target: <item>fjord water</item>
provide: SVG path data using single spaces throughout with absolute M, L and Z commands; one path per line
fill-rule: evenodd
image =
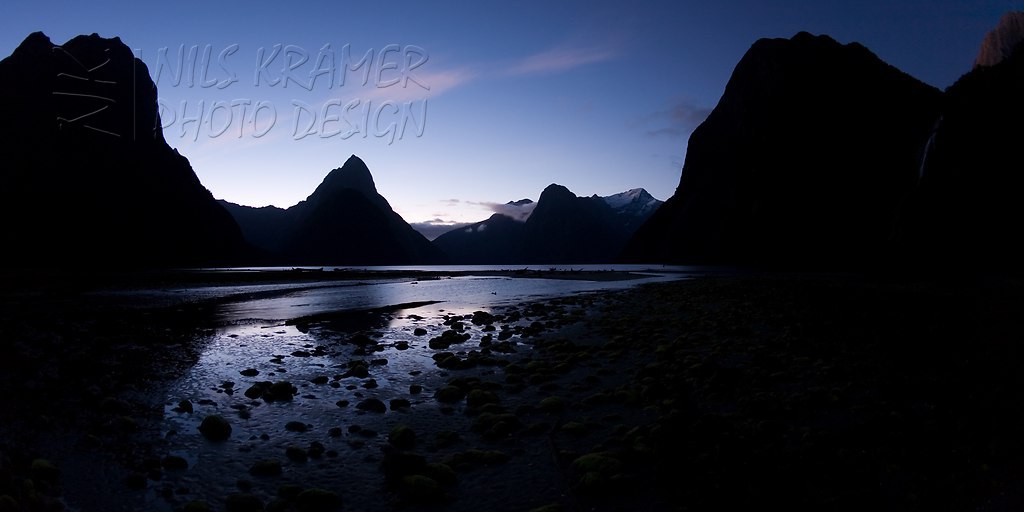
M 322 313 L 375 308 L 414 302 L 439 301 L 443 308 L 468 308 L 483 309 L 525 301 L 577 293 L 628 288 L 639 284 L 671 280 L 704 274 L 709 270 L 699 267 L 628 265 L 584 265 L 580 266 L 533 266 L 511 269 L 499 266 L 425 266 L 324 268 L 323 272 L 333 274 L 347 270 L 381 272 L 381 279 L 328 280 L 310 283 L 195 288 L 162 292 L 203 298 L 239 296 L 245 299 L 226 301 L 217 307 L 216 318 L 219 325 L 233 325 L 266 322 L 277 322 Z M 453 272 L 461 275 L 421 278 L 387 277 L 386 272 L 421 272 Z M 482 275 L 475 276 L 464 273 L 541 271 L 554 278 Z M 609 280 L 586 276 L 574 278 L 573 272 L 608 272 Z M 291 269 L 275 268 L 219 269 L 214 270 L 254 272 Z M 634 273 L 628 278 L 622 278 L 622 272 Z M 249 298 L 258 293 L 260 298 Z
M 570 279 L 569 267 L 554 268 L 561 278 L 543 278 L 461 274 L 502 270 L 494 267 L 378 267 L 358 269 L 364 277 L 367 270 L 460 272 L 456 277 L 441 276 L 322 281 L 288 284 L 218 287 L 165 291 L 201 297 L 226 297 L 216 305 L 215 327 L 200 341 L 205 346 L 195 365 L 157 394 L 163 398 L 165 440 L 170 453 L 185 458 L 190 469 L 186 474 L 167 474 L 165 482 L 185 491 L 182 498 L 222 496 L 248 477 L 251 467 L 261 461 L 279 460 L 283 474 L 269 481 L 275 485 L 287 483 L 334 488 L 344 481 L 345 499 L 361 509 L 388 509 L 379 499 L 380 477 L 376 461 L 390 429 L 399 423 L 412 425 L 423 434 L 467 427 L 470 419 L 438 405 L 432 396 L 450 377 L 434 363 L 438 351 L 428 346 L 428 340 L 453 327 L 446 320 L 482 310 L 498 315 L 520 309 L 523 319 L 502 321 L 501 330 L 530 325 L 535 319 L 521 306 L 528 302 L 553 301 L 598 291 L 620 289 L 646 283 L 686 278 L 702 270 L 682 267 L 590 266 L 571 270 L 610 271 L 596 280 Z M 361 328 L 376 344 L 365 350 L 350 341 L 354 334 L 318 325 L 287 325 L 286 320 L 331 312 L 377 308 L 413 303 L 408 309 L 389 309 L 372 328 Z M 259 381 L 289 381 L 297 390 L 293 400 L 268 403 L 245 397 L 245 391 Z M 204 417 L 216 414 L 228 419 L 233 428 L 230 439 L 219 444 L 205 440 L 197 428 Z M 483 337 L 497 334 L 467 320 L 462 322 L 469 339 L 447 350 L 458 353 L 481 350 Z M 395 399 L 409 400 L 407 407 L 389 406 L 386 415 L 356 408 L 365 399 L 377 399 L 388 405 Z M 518 335 L 511 338 L 517 354 L 495 354 L 507 357 L 529 354 L 532 339 Z M 297 448 L 326 453 L 308 460 L 290 460 L 284 454 Z M 369 371 L 361 376 L 347 375 L 351 362 L 367 361 Z M 149 500 L 154 509 L 163 509 L 169 504 L 154 493 Z M 254 478 L 254 492 L 264 495 L 264 478 Z M 578 303 L 564 306 L 582 315 L 584 307 Z M 180 401 L 189 400 L 195 412 L 182 410 Z M 423 392 L 409 392 L 412 385 L 422 386 Z M 556 482 L 557 475 L 537 475 Z M 463 504 L 477 506 L 479 500 L 466 500 Z

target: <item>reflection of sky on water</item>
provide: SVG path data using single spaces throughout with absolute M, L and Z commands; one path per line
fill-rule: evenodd
M 364 504 L 380 501 L 381 479 L 378 467 L 381 447 L 385 445 L 388 431 L 398 423 L 408 424 L 429 440 L 431 433 L 446 429 L 466 430 L 473 418 L 458 411 L 445 413 L 432 395 L 450 378 L 435 366 L 428 340 L 448 329 L 443 323 L 445 315 L 470 315 L 474 310 L 505 311 L 505 304 L 528 297 L 549 296 L 567 292 L 622 287 L 638 281 L 608 283 L 496 278 L 462 278 L 412 283 L 411 281 L 317 288 L 282 297 L 230 304 L 220 313 L 226 322 L 211 336 L 196 365 L 167 389 L 164 405 L 167 449 L 189 461 L 188 472 L 166 475 L 166 482 L 189 490 L 182 498 L 222 495 L 235 487 L 238 479 L 252 480 L 255 493 L 269 500 L 279 485 L 289 483 L 345 490 L 345 499 Z M 384 350 L 363 356 L 356 353 L 353 345 L 343 343 L 352 335 L 314 327 L 307 332 L 275 322 L 239 322 L 244 318 L 282 318 L 347 307 L 365 307 L 430 299 L 447 301 L 388 313 L 385 324 L 373 331 Z M 245 390 L 256 382 L 288 380 L 299 390 L 293 401 L 268 403 L 244 397 Z M 230 440 L 215 444 L 204 439 L 196 429 L 203 417 L 219 413 L 233 424 Z M 365 398 L 377 398 L 387 404 L 395 397 L 410 400 L 411 408 L 382 414 L 359 411 L 355 405 Z M 307 447 L 315 440 L 335 455 L 305 462 L 293 462 L 283 455 L 289 446 Z M 253 463 L 270 458 L 282 461 L 283 475 L 269 479 L 252 477 L 248 472 Z M 481 337 L 488 333 L 466 321 L 470 340 L 450 347 L 453 352 L 478 350 Z M 351 360 L 371 361 L 368 378 L 341 377 Z M 310 425 L 308 433 L 287 431 L 284 425 L 295 420 Z M 181 399 L 191 400 L 195 408 L 193 415 L 175 409 Z M 376 436 L 348 431 L 353 424 L 376 432 Z M 325 347 L 326 355 L 294 355 L 299 351 L 312 354 L 317 346 Z M 255 377 L 242 376 L 240 372 L 251 367 L 261 372 Z M 152 496 L 153 509 L 166 510 L 160 498 Z M 315 377 L 326 377 L 337 385 L 312 383 Z M 423 385 L 423 393 L 411 394 L 410 384 Z M 427 330 L 427 335 L 417 336 L 412 333 L 417 326 Z M 405 351 L 394 347 L 397 340 L 410 344 Z M 330 428 L 342 428 L 341 436 L 329 435 Z M 529 343 L 520 343 L 518 351 L 528 353 Z M 533 320 L 527 316 L 518 322 L 526 326 Z M 382 502 L 380 510 L 391 509 Z M 372 379 L 376 386 L 365 386 Z
M 645 277 L 640 279 L 623 281 L 596 281 L 472 276 L 422 280 L 410 280 L 364 283 L 343 283 L 312 288 L 307 287 L 279 296 L 224 304 L 218 308 L 218 322 L 224 324 L 235 324 L 250 321 L 281 321 L 302 316 L 333 311 L 368 308 L 422 301 L 441 301 L 450 308 L 472 308 L 481 309 L 523 301 L 589 291 L 621 289 L 644 283 L 678 279 L 678 275 Z
M 366 505 L 380 501 L 381 486 L 378 462 L 390 428 L 403 422 L 429 439 L 430 433 L 450 429 L 466 431 L 473 420 L 458 404 L 455 411 L 444 411 L 432 395 L 453 376 L 435 366 L 432 356 L 439 351 L 429 348 L 428 341 L 449 328 L 443 324 L 446 315 L 468 315 L 479 309 L 498 314 L 523 303 L 584 292 L 627 288 L 641 283 L 679 279 L 686 275 L 670 274 L 623 281 L 591 281 L 496 277 L 463 277 L 417 280 L 342 281 L 299 284 L 214 287 L 184 291 L 195 297 L 238 297 L 216 306 L 217 329 L 210 335 L 196 364 L 163 392 L 167 450 L 188 460 L 188 472 L 166 474 L 165 483 L 187 490 L 180 498 L 221 496 L 237 487 L 238 480 L 252 480 L 254 493 L 270 500 L 280 485 L 288 483 L 337 489 L 341 481 L 346 499 Z M 442 302 L 386 313 L 382 325 L 370 331 L 383 350 L 362 356 L 348 340 L 352 334 L 333 331 L 314 324 L 306 332 L 283 324 L 283 320 L 324 312 L 367 308 L 426 301 Z M 244 397 L 245 390 L 258 381 L 289 381 L 299 390 L 293 401 L 268 403 Z M 203 439 L 197 428 L 203 416 L 221 414 L 233 425 L 230 440 L 216 444 Z M 306 449 L 313 442 L 320 443 L 335 456 L 302 462 L 290 461 L 284 454 L 289 445 Z M 383 414 L 360 411 L 355 405 L 366 398 L 376 398 L 387 404 L 395 398 L 410 400 L 409 410 L 389 410 Z M 267 479 L 248 475 L 253 462 L 268 459 L 281 460 L 283 475 Z M 470 339 L 448 349 L 455 353 L 477 350 L 486 331 L 465 321 Z M 368 377 L 342 377 L 352 360 L 370 361 Z M 532 340 L 514 337 L 518 354 L 506 356 L 513 359 L 530 353 Z M 284 426 L 293 420 L 309 425 L 309 432 L 291 432 Z M 189 399 L 196 409 L 191 415 L 176 408 L 180 400 Z M 163 499 L 151 494 L 153 510 L 169 510 Z M 377 432 L 373 436 L 348 431 L 352 425 Z M 481 366 L 479 375 L 485 379 L 497 370 Z M 260 371 L 256 377 L 243 376 L 240 371 L 251 368 Z M 422 394 L 410 393 L 410 384 L 422 385 Z M 536 320 L 526 315 L 516 323 L 527 325 Z M 424 327 L 428 334 L 416 337 L 413 330 Z M 395 343 L 407 342 L 409 349 L 400 350 Z M 313 383 L 317 377 L 327 377 L 328 383 Z M 468 501 L 462 509 L 456 503 L 453 510 L 470 510 Z M 338 435 L 329 434 L 332 428 L 340 428 Z M 473 447 L 467 443 L 452 450 Z

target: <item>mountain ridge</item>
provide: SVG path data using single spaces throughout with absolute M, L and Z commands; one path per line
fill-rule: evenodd
M 436 238 L 433 243 L 445 252 L 453 262 L 464 264 L 511 264 L 604 263 L 613 261 L 629 236 L 661 203 L 641 188 L 606 197 L 597 196 L 579 197 L 562 185 L 552 183 L 543 190 L 537 202 L 511 201 L 507 205 L 517 204 L 536 205 L 523 222 L 497 212 L 486 220 L 452 230 Z
M 244 261 L 249 255 L 238 226 L 198 179 L 188 160 L 167 144 L 160 129 L 155 87 L 145 66 L 119 38 L 106 39 L 95 34 L 77 36 L 57 46 L 43 32 L 34 32 L 8 57 L 0 61 L 0 92 L 8 101 L 7 116 L 20 122 L 0 125 L 0 149 L 8 159 L 0 175 L 9 198 L 0 208 L 0 225 L 16 249 L 5 254 L 5 259 L 27 266 L 58 264 L 67 258 L 68 248 L 81 248 L 76 259 L 98 268 L 208 265 Z
M 916 182 L 921 149 L 938 114 L 941 92 L 889 65 L 859 43 L 840 44 L 830 37 L 801 32 L 789 39 L 762 39 L 755 42 L 737 64 L 716 107 L 689 138 L 687 154 L 676 192 L 635 234 L 623 254 L 624 261 L 638 262 L 842 266 L 881 257 L 892 234 L 897 213 Z
M 258 208 L 234 204 L 226 201 L 221 202 L 236 219 L 250 242 L 266 252 L 271 260 L 290 264 L 313 265 L 343 265 L 358 264 L 373 265 L 434 264 L 446 261 L 442 253 L 395 212 L 386 199 L 377 192 L 372 176 L 364 161 L 352 154 L 341 167 L 331 170 L 307 198 L 288 208 L 268 207 Z

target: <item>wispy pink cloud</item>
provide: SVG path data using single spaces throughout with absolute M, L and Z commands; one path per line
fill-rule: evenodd
M 468 83 L 477 77 L 477 73 L 469 68 L 451 68 L 437 71 L 417 70 L 411 73 L 408 82 L 404 84 L 397 84 L 384 88 L 365 87 L 356 93 L 357 97 L 367 100 L 382 100 L 405 101 L 436 97 L 446 92 Z
M 605 45 L 600 46 L 576 47 L 565 46 L 552 48 L 526 57 L 506 68 L 505 75 L 522 75 L 542 73 L 555 73 L 594 63 L 610 60 L 619 56 L 621 52 L 616 48 Z

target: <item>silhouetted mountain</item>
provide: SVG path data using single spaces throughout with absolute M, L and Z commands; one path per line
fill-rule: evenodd
M 255 207 L 241 205 L 218 199 L 219 204 L 226 209 L 239 225 L 244 238 L 251 245 L 261 250 L 272 259 L 272 255 L 280 251 L 291 225 L 290 217 L 284 209 L 275 206 Z
M 889 244 L 898 210 L 916 182 L 922 148 L 937 117 L 941 92 L 891 67 L 858 43 L 842 45 L 829 38 L 801 33 L 790 39 L 763 39 L 756 42 L 737 65 L 716 108 L 690 137 L 685 164 L 676 193 L 639 229 L 622 256 L 628 261 L 699 263 L 775 263 L 829 266 L 855 264 L 877 257 Z
M 928 144 L 923 164 L 921 182 L 903 225 L 903 238 L 915 261 L 943 264 L 984 263 L 987 267 L 996 264 L 1017 266 L 1024 254 L 1015 236 L 1024 224 L 1024 175 L 1021 171 L 1020 143 L 1024 138 L 1024 52 L 1019 42 L 1024 38 L 1024 13 L 1011 13 L 1003 17 L 998 28 L 986 37 L 979 58 L 996 53 L 993 46 L 1005 50 L 1016 40 L 1015 50 L 998 58 L 986 59 L 991 65 L 978 66 L 962 77 L 946 91 L 942 116 Z
M 273 207 L 256 208 L 223 202 L 242 228 L 248 241 L 268 253 L 280 263 L 308 265 L 386 265 L 443 263 L 445 259 L 442 253 L 394 212 L 385 198 L 378 193 L 369 170 L 362 160 L 353 154 L 341 168 L 332 170 L 307 199 L 285 210 Z
M 607 197 L 578 197 L 563 186 L 552 184 L 546 188 L 525 222 L 518 221 L 507 215 L 496 214 L 484 221 L 447 232 L 433 241 L 453 262 L 465 264 L 515 264 L 598 263 L 612 261 L 632 232 L 650 216 L 661 203 L 641 188 Z M 520 207 L 532 205 L 532 201 L 524 199 L 506 205 Z
M 593 263 L 608 262 L 615 258 L 629 235 L 613 221 L 614 213 L 610 206 L 599 198 L 589 197 L 584 198 L 578 197 L 562 185 L 552 184 L 543 191 L 532 214 L 526 223 L 521 260 L 527 263 Z
M 457 264 L 513 264 L 520 263 L 520 252 L 522 247 L 525 224 L 506 215 L 496 213 L 486 220 L 450 231 L 436 238 L 433 243 L 446 254 L 451 262 Z
M 5 199 L 0 207 L 0 224 L 5 240 L 4 260 L 23 265 L 60 265 L 142 266 L 222 264 L 238 260 L 245 248 L 238 226 L 199 181 L 186 159 L 166 144 L 159 126 L 156 89 L 145 66 L 118 38 L 106 39 L 95 35 L 77 37 L 58 47 L 39 31 L 28 36 L 12 55 L 0 62 L 0 95 L 3 99 L 5 122 L 0 123 L 0 151 L 4 156 L 2 176 Z

